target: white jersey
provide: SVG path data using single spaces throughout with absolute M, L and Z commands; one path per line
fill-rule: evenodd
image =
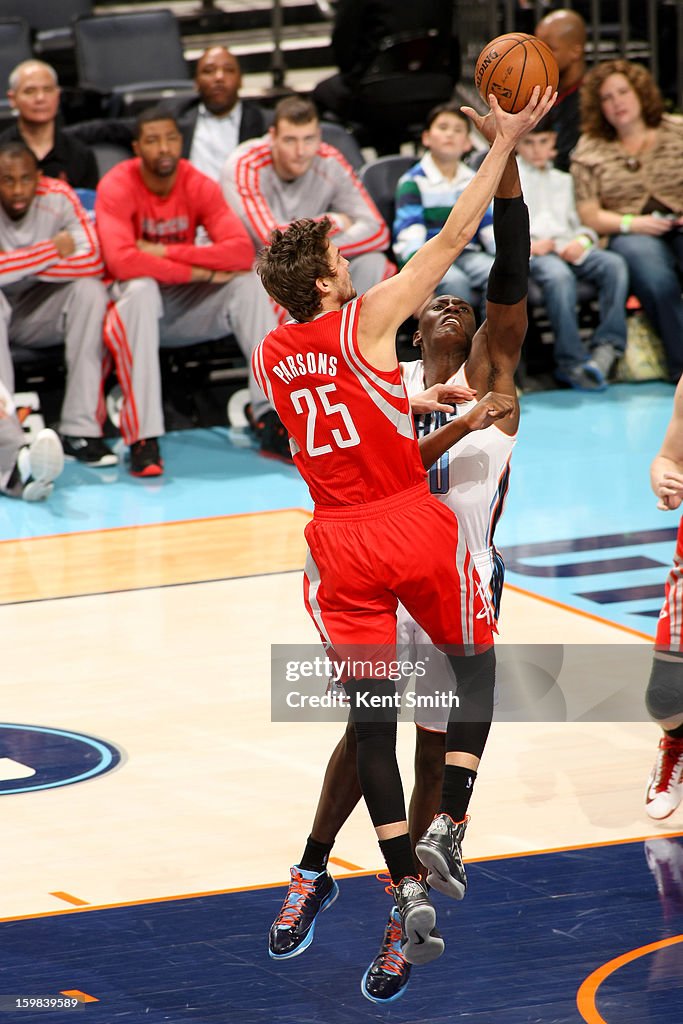
M 516 437 L 505 434 L 495 424 L 485 429 L 468 434 L 441 456 L 428 472 L 429 489 L 454 512 L 476 565 L 483 589 L 497 619 L 504 571 L 502 558 L 493 545 L 494 531 L 502 513 L 509 484 L 510 460 Z M 410 617 L 403 607 L 398 608 L 398 645 L 404 655 L 412 660 L 422 657 L 415 645 L 431 644 L 430 639 Z M 451 687 L 448 659 L 433 649 L 429 654 L 430 670 L 426 678 L 416 681 L 416 692 L 423 693 Z M 415 418 L 418 439 L 474 408 L 476 399 L 464 404 L 458 404 L 455 414 L 429 413 Z M 409 397 L 425 390 L 423 361 L 417 360 L 401 364 L 402 374 Z M 446 720 L 439 722 L 432 716 L 421 716 L 416 710 L 415 721 L 429 730 L 445 731 Z M 468 386 L 464 365 L 445 383 Z
M 481 431 L 475 431 L 460 440 L 431 467 L 428 473 L 430 490 L 453 510 L 475 561 L 483 584 L 488 588 L 495 568 L 494 532 L 502 512 L 509 484 L 510 460 L 516 437 L 507 435 L 494 425 Z M 457 405 L 455 414 L 433 413 L 418 417 L 416 423 L 418 437 L 423 437 L 474 407 L 476 399 L 468 403 Z M 412 396 L 425 389 L 422 360 L 400 364 L 408 395 Z M 464 365 L 445 383 L 468 386 Z

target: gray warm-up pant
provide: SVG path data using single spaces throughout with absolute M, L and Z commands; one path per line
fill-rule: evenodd
M 253 411 L 257 418 L 269 406 L 253 380 L 250 363 L 251 353 L 265 335 L 277 325 L 275 310 L 255 272 L 238 274 L 227 284 L 193 283 L 178 285 L 161 285 L 151 278 L 138 278 L 115 283 L 111 290 L 114 303 L 107 315 L 105 326 L 105 341 L 115 359 L 118 377 L 124 397 L 121 415 L 121 434 L 128 445 L 142 438 L 157 437 L 163 434 L 164 427 L 158 347 L 176 347 L 219 338 L 233 332 L 250 368 L 250 391 Z
M 15 467 L 19 451 L 26 443 L 26 439 L 16 416 L 13 396 L 0 380 L 0 490 L 4 490 L 4 486 L 10 473 Z
M 64 435 L 82 437 L 101 437 L 103 354 L 102 326 L 109 295 L 102 281 L 95 278 L 82 278 L 74 281 L 54 284 L 31 280 L 4 288 L 0 294 L 0 378 L 10 392 L 14 392 L 14 371 L 10 351 L 11 345 L 40 348 L 64 342 L 67 376 L 61 415 L 60 430 Z

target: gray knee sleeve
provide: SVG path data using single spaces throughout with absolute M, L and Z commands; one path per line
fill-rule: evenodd
M 665 721 L 683 713 L 683 660 L 678 659 L 672 661 L 654 657 L 646 695 L 646 707 L 651 717 L 657 721 Z

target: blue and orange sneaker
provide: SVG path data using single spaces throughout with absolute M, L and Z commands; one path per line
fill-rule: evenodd
M 398 999 L 404 992 L 410 978 L 411 966 L 406 960 L 401 949 L 401 918 L 397 905 L 391 910 L 379 952 L 364 974 L 361 983 L 361 991 L 364 997 L 375 1003 L 386 1003 Z
M 302 870 L 295 864 L 290 870 L 291 880 L 283 905 L 269 932 L 269 956 L 275 959 L 288 959 L 300 954 L 312 943 L 317 915 L 332 905 L 339 893 L 338 885 L 329 873 L 325 870 L 317 874 L 313 871 Z

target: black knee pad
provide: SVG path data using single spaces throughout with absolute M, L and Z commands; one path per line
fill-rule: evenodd
M 495 650 L 493 646 L 481 654 L 469 657 L 461 656 L 449 656 L 449 660 L 455 675 L 459 708 L 452 708 L 452 716 L 463 720 L 478 721 L 480 713 L 484 714 L 485 719 L 490 720 L 493 710 L 496 662 Z
M 350 715 L 355 729 L 357 749 L 357 770 L 360 786 L 372 821 L 375 827 L 405 819 L 405 808 L 403 790 L 395 753 L 397 726 L 397 706 L 392 697 L 396 692 L 395 684 L 388 680 L 356 680 L 343 684 L 350 701 Z M 368 706 L 356 696 L 366 694 L 387 699 L 378 707 Z
M 664 721 L 675 717 L 683 713 L 683 659 L 665 660 L 654 656 L 649 682 L 646 693 L 646 707 L 651 717 L 657 721 Z
M 360 738 L 358 725 L 389 724 L 396 724 L 397 720 L 399 703 L 397 696 L 396 684 L 392 681 L 387 679 L 366 679 L 364 680 L 349 680 L 344 683 L 344 689 L 350 701 L 349 714 L 351 720 L 354 724 L 357 738 Z

